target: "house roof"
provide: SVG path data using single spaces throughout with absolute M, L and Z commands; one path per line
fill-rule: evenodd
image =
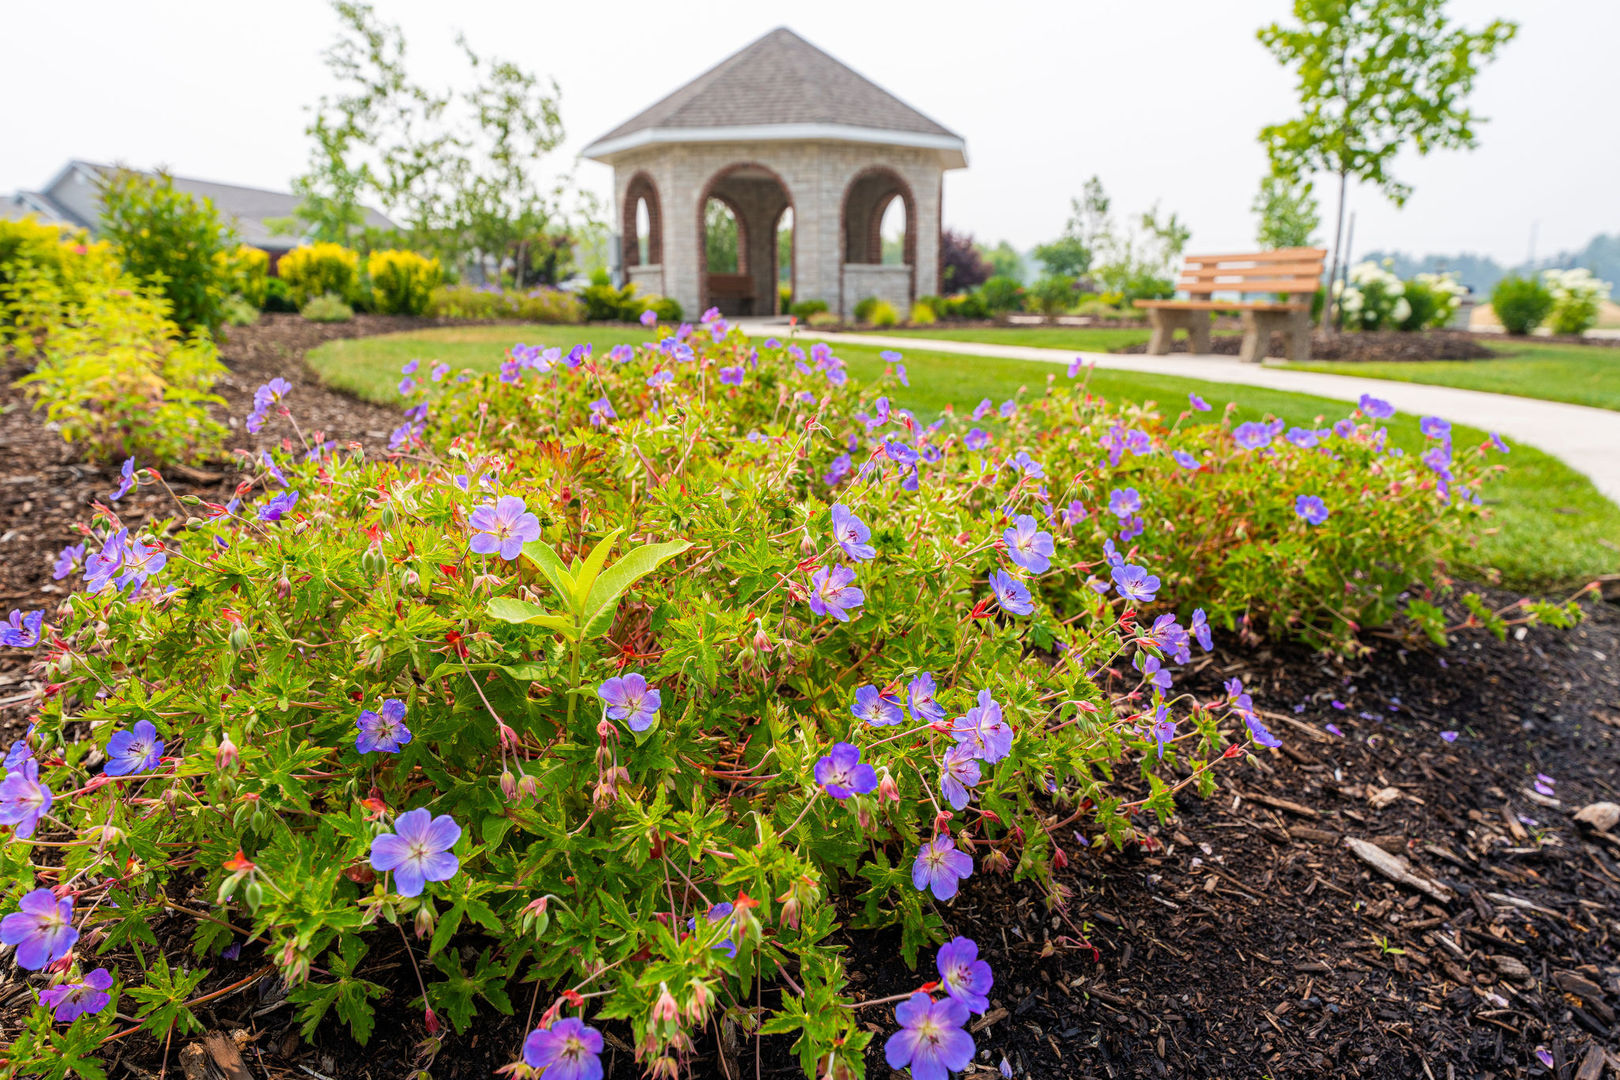
M 298 233 L 276 233 L 269 224 L 276 219 L 295 217 L 300 198 L 294 194 L 174 175 L 170 175 L 176 189 L 200 198 L 209 198 L 223 217 L 232 219 L 241 243 L 269 250 L 288 250 L 303 242 Z M 57 218 L 96 231 L 99 215 L 99 197 L 94 194 L 94 183 L 119 167 L 73 160 L 39 193 L 18 192 L 16 199 L 33 200 L 54 208 Z M 377 211 L 365 208 L 365 226 L 381 229 L 394 229 L 394 223 Z M 90 189 L 80 194 L 72 190 L 75 184 L 84 184 Z M 130 170 L 149 177 L 157 174 L 138 170 Z
M 605 161 L 636 147 L 673 142 L 695 142 L 826 139 L 924 147 L 940 151 L 951 168 L 966 164 L 963 139 L 785 27 L 773 30 L 587 146 L 582 156 Z

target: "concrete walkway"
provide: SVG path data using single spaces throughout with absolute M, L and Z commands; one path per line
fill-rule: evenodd
M 876 334 L 842 333 L 824 335 L 830 340 L 897 350 L 941 352 L 1067 365 L 1079 354 L 1099 367 L 1262 387 L 1354 402 L 1364 393 L 1387 400 L 1404 413 L 1438 416 L 1483 430 L 1499 432 L 1509 443 L 1525 442 L 1557 457 L 1592 480 L 1597 489 L 1620 504 L 1620 412 L 1596 408 L 1470 390 L 1246 364 L 1228 356 L 1146 355 L 1088 352 Z

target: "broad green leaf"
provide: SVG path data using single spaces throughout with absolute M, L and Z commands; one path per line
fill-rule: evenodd
M 538 625 L 558 632 L 572 640 L 576 635 L 576 624 L 572 618 L 552 614 L 541 606 L 509 597 L 496 597 L 489 601 L 487 609 L 492 616 L 508 623 Z
M 532 564 L 538 568 L 551 584 L 569 610 L 577 613 L 578 607 L 573 598 L 572 575 L 554 549 L 543 541 L 535 540 L 523 545 L 523 555 Z
M 631 551 L 599 575 L 580 614 L 584 627 L 581 636 L 588 639 L 605 634 L 610 627 L 620 598 L 638 581 L 655 570 L 665 561 L 689 549 L 692 545 L 689 541 L 682 540 L 659 544 L 644 545 Z
M 607 534 L 592 550 L 579 568 L 574 572 L 573 589 L 576 611 L 585 603 L 615 541 L 623 533 L 623 529 L 614 529 Z

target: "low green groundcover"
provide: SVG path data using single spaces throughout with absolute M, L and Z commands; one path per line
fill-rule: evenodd
M 1081 370 L 1037 400 L 989 402 L 924 426 L 884 396 L 907 376 L 897 355 L 887 384 L 858 387 L 829 347 L 750 341 L 715 317 L 609 353 L 514 347 L 498 375 L 412 362 L 399 388 L 412 403 L 385 456 L 303 440 L 282 403 L 282 380 L 261 387 L 249 429 L 275 424 L 291 448 L 256 462 L 226 506 L 186 499 L 175 521 L 125 522 L 101 509 L 58 569 L 82 583 L 57 610 L 14 615 L 3 643 L 36 650 L 48 684 L 33 728 L 7 754 L 0 799 L 3 938 L 40 992 L 40 1005 L 7 1052 L 14 1070 L 58 1077 L 94 1058 L 124 1012 L 160 1039 L 198 1028 L 192 1007 L 214 957 L 249 948 L 280 970 L 307 1031 L 333 1016 L 364 1044 L 382 988 L 367 975 L 376 936 L 404 936 L 418 971 L 430 1047 L 467 1028 L 480 1008 L 509 1013 L 537 994 L 537 1025 L 512 1058 L 552 1079 L 600 1075 L 601 1021 L 628 1021 L 642 1066 L 672 1076 L 706 1026 L 793 1036 L 806 1075 L 861 1076 L 869 1029 L 856 1021 L 836 948 L 834 894 L 851 894 L 860 927 L 899 926 L 905 962 L 930 966 L 884 1033 L 886 1060 L 926 1079 L 965 1066 L 973 1046 L 965 1027 L 996 978 L 967 939 L 946 940 L 944 910 L 967 876 L 1008 872 L 1064 899 L 1052 872 L 1077 845 L 1129 841 L 1142 821 L 1168 817 L 1178 788 L 1212 791 L 1220 761 L 1275 742 L 1236 680 L 1217 701 L 1175 692 L 1175 669 L 1209 646 L 1211 624 L 1353 650 L 1356 629 L 1406 613 L 1438 640 L 1446 633 L 1430 594 L 1491 470 L 1492 445 L 1460 446 L 1437 419 L 1422 457 L 1386 448 L 1381 401 L 1312 428 L 1220 419 L 1195 398 L 1174 418 L 1088 395 Z M 152 922 L 175 913 L 193 923 L 193 957 L 163 957 Z M 1500 615 L 1470 601 L 1486 626 L 1573 615 L 1545 605 Z M 125 485 L 162 480 L 131 466 Z

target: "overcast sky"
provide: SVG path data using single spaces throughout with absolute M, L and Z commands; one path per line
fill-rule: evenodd
M 1118 210 L 1133 214 L 1157 201 L 1191 224 L 1193 249 L 1243 248 L 1254 242 L 1250 201 L 1265 163 L 1255 133 L 1292 112 L 1291 81 L 1255 40 L 1255 28 L 1288 13 L 1287 0 L 1078 0 L 909 4 L 851 0 L 782 4 L 760 0 L 556 2 L 377 0 L 381 16 L 404 26 L 413 70 L 426 83 L 448 83 L 463 75 L 454 34 L 463 29 L 476 47 L 556 77 L 571 160 L 583 145 L 774 26 L 785 24 L 967 139 L 969 167 L 947 175 L 945 224 L 1024 249 L 1057 234 L 1085 177 L 1098 173 Z M 183 175 L 283 189 L 306 161 L 306 108 L 330 85 L 318 55 L 335 34 L 337 21 L 322 0 L 280 0 L 276 3 L 77 0 L 72 5 L 11 5 L 4 18 L 9 44 L 0 74 L 0 99 L 8 103 L 0 162 L 0 191 L 41 187 L 68 158 L 166 166 Z M 1497 15 L 1520 21 L 1520 35 L 1478 81 L 1473 104 L 1484 117 L 1479 150 L 1400 160 L 1394 171 L 1417 190 L 1400 211 L 1370 191 L 1352 193 L 1357 251 L 1380 248 L 1422 253 L 1482 252 L 1512 263 L 1524 258 L 1538 222 L 1537 254 L 1583 245 L 1594 233 L 1620 231 L 1620 143 L 1613 118 L 1620 103 L 1620 3 L 1615 0 L 1453 0 L 1454 17 L 1474 27 Z M 609 196 L 608 167 L 581 161 L 579 182 Z M 1334 203 L 1322 186 L 1324 219 Z

